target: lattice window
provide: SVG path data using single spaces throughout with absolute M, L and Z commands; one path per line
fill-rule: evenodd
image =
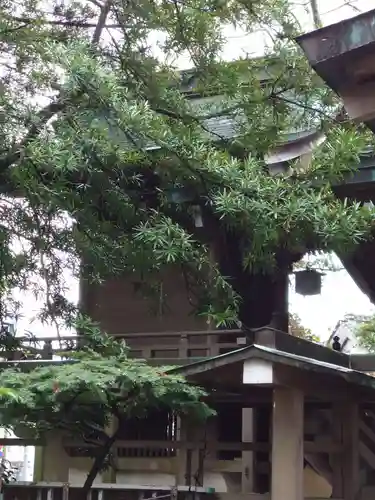
M 119 435 L 119 440 L 134 441 L 167 441 L 171 442 L 171 447 L 160 447 L 154 448 L 150 442 L 150 447 L 144 448 L 135 447 L 129 448 L 120 448 L 118 451 L 118 457 L 168 457 L 175 456 L 176 450 L 172 448 L 172 443 L 176 440 L 177 432 L 177 419 L 176 415 L 167 411 L 159 411 L 150 412 L 145 419 L 130 419 L 124 423 Z

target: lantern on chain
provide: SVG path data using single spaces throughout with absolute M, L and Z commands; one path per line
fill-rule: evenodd
M 322 277 L 325 274 L 313 269 L 304 269 L 306 270 L 296 271 L 295 274 L 295 289 L 298 294 L 305 296 L 312 296 L 321 294 L 322 282 Z

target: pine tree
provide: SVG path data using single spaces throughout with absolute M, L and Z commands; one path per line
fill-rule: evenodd
M 310 69 L 292 37 L 301 31 L 288 0 L 264 0 L 256 2 L 205 0 L 151 0 L 131 1 L 111 0 L 44 1 L 2 2 L 0 15 L 1 67 L 0 126 L 1 244 L 1 286 L 3 314 L 9 314 L 9 290 L 16 286 L 30 290 L 36 272 L 45 284 L 45 316 L 70 318 L 76 313 L 64 296 L 63 270 L 68 268 L 78 277 L 82 261 L 86 279 L 98 282 L 113 274 L 161 275 L 164 268 L 177 267 L 184 275 L 196 312 L 221 325 L 240 319 L 248 327 L 268 324 L 276 307 L 273 285 L 306 253 L 318 250 L 344 252 L 370 236 L 373 211 L 336 199 L 330 185 L 356 166 L 361 149 L 368 143 L 367 135 L 335 116 L 341 105 Z M 313 128 L 325 132 L 326 140 L 316 148 L 307 169 L 294 168 L 289 175 L 270 176 L 264 157 L 291 132 Z M 249 33 L 265 30 L 273 40 L 272 50 L 262 58 L 224 61 L 221 56 L 230 25 Z M 231 133 L 217 128 L 218 119 L 230 124 Z M 180 60 L 188 61 L 189 71 L 179 71 Z

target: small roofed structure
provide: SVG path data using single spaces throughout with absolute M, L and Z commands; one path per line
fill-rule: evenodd
M 300 500 L 304 498 L 350 500 L 365 500 L 375 495 L 375 379 L 363 372 L 370 366 L 375 367 L 374 355 L 351 356 L 270 328 L 235 332 L 244 347 L 219 355 L 193 360 L 179 366 L 166 368 L 169 373 L 181 373 L 190 381 L 206 388 L 210 404 L 218 414 L 204 424 L 183 417 L 166 421 L 168 432 L 164 432 L 162 415 L 154 415 L 142 422 L 126 422 L 121 436 L 112 449 L 116 467 L 108 476 L 103 473 L 92 494 L 103 500 L 120 500 L 126 492 L 128 498 L 151 498 L 153 494 L 168 495 L 165 490 L 173 487 L 181 499 L 191 499 L 191 495 L 206 496 L 214 493 L 216 499 L 241 500 L 245 494 L 255 500 Z M 91 445 L 56 432 L 52 439 L 35 444 L 43 447 L 43 466 L 32 484 L 18 483 L 5 485 L 4 500 L 44 498 L 47 489 L 49 499 L 78 498 L 82 479 L 88 471 L 90 460 L 83 452 Z M 18 361 L 18 367 L 28 369 L 31 361 Z M 139 429 L 135 435 L 131 433 L 133 426 Z
M 332 486 L 332 498 L 347 499 L 364 498 L 364 491 L 375 493 L 371 478 L 375 472 L 375 442 L 369 443 L 369 422 L 367 416 L 375 402 L 375 378 L 352 368 L 351 356 L 269 329 L 263 329 L 253 335 L 246 347 L 218 356 L 202 360 L 173 369 L 187 377 L 191 381 L 208 388 L 214 383 L 216 391 L 236 393 L 241 396 L 243 408 L 242 425 L 243 469 L 242 492 L 259 493 L 261 481 L 259 476 L 261 452 L 268 452 L 271 470 L 268 486 L 271 500 L 290 500 L 306 498 L 304 487 L 304 468 L 307 463 Z M 268 442 L 259 442 L 259 431 L 256 427 L 256 416 L 260 409 L 260 405 L 270 408 Z M 356 367 L 360 364 L 356 357 Z

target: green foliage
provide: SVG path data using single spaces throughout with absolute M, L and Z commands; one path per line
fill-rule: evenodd
M 0 390 L 0 398 L 13 399 L 15 399 L 15 401 L 18 397 L 17 393 L 14 391 L 10 389 L 1 387 Z
M 357 339 L 360 346 L 364 348 L 371 353 L 375 352 L 375 315 L 367 317 L 359 316 L 352 318 L 357 324 L 355 328 L 355 334 Z
M 288 267 L 305 253 L 320 251 L 345 252 L 371 235 L 374 212 L 357 205 L 337 200 L 329 184 L 354 169 L 362 149 L 369 144 L 369 136 L 348 123 L 332 119 L 341 107 L 336 97 L 316 77 L 292 39 L 300 30 L 288 0 L 263 0 L 259 2 L 185 0 L 143 0 L 126 4 L 117 0 L 38 1 L 28 0 L 20 2 L 4 1 L 0 8 L 0 42 L 4 55 L 1 64 L 0 129 L 0 186 L 3 194 L 0 205 L 0 290 L 4 298 L 2 315 L 11 313 L 8 291 L 16 287 L 40 292 L 40 279 L 44 282 L 45 309 L 43 316 L 70 322 L 77 312 L 65 298 L 64 269 L 78 277 L 82 260 L 85 278 L 98 282 L 120 273 L 145 281 L 144 277 L 157 276 L 162 282 L 163 272 L 173 267 L 184 275 L 195 311 L 220 325 L 236 320 L 242 293 L 234 277 L 222 272 L 222 242 L 235 237 L 242 273 L 273 273 L 281 266 Z M 263 158 L 290 134 L 313 127 L 326 132 L 326 140 L 316 148 L 307 171 L 295 168 L 292 175 L 272 177 Z M 271 32 L 272 50 L 261 59 L 239 58 L 229 63 L 221 59 L 229 25 L 248 33 Z M 203 231 L 193 223 L 197 208 L 203 217 Z M 179 72 L 175 62 L 185 60 L 192 70 Z M 183 188 L 190 192 L 188 197 L 172 195 Z M 215 241 L 215 254 L 208 248 Z M 8 197 L 17 193 L 22 199 Z
M 313 342 L 320 342 L 320 338 L 312 333 L 310 329 L 303 326 L 300 317 L 296 314 L 292 312 L 289 316 L 289 333 L 294 336 Z
M 35 437 L 44 435 L 46 431 L 59 429 L 83 438 L 97 439 L 98 445 L 104 445 L 108 438 L 105 427 L 112 418 L 117 418 L 120 424 L 131 417 L 144 418 L 151 409 L 165 409 L 187 415 L 191 418 L 205 419 L 213 413 L 204 401 L 205 393 L 202 389 L 189 385 L 183 377 L 167 372 L 172 368 L 154 367 L 143 361 L 127 358 L 127 347 L 102 333 L 99 342 L 93 327 L 93 334 L 88 333 L 86 343 L 76 355 L 69 354 L 69 360 L 48 366 L 36 366 L 26 371 L 10 368 L 5 369 L 0 373 L 1 425 L 12 429 L 17 432 L 17 428 L 29 429 Z
M 172 368 L 154 367 L 141 360 L 127 358 L 128 350 L 125 345 L 102 333 L 98 327 L 87 319 L 79 317 L 77 326 L 85 329 L 86 335 L 85 342 L 76 353 L 69 353 L 69 359 L 46 366 L 36 364 L 25 371 L 20 368 L 7 368 L 0 372 L 0 425 L 11 430 L 20 437 L 29 438 L 48 437 L 59 431 L 75 439 L 84 446 L 89 444 L 91 455 L 94 459 L 91 469 L 87 477 L 84 488 L 88 491 L 98 473 L 110 465 L 110 450 L 123 426 L 132 418 L 143 419 L 153 410 L 166 410 L 190 419 L 203 420 L 215 414 L 204 401 L 206 394 L 201 388 L 191 385 L 181 376 L 174 373 Z

